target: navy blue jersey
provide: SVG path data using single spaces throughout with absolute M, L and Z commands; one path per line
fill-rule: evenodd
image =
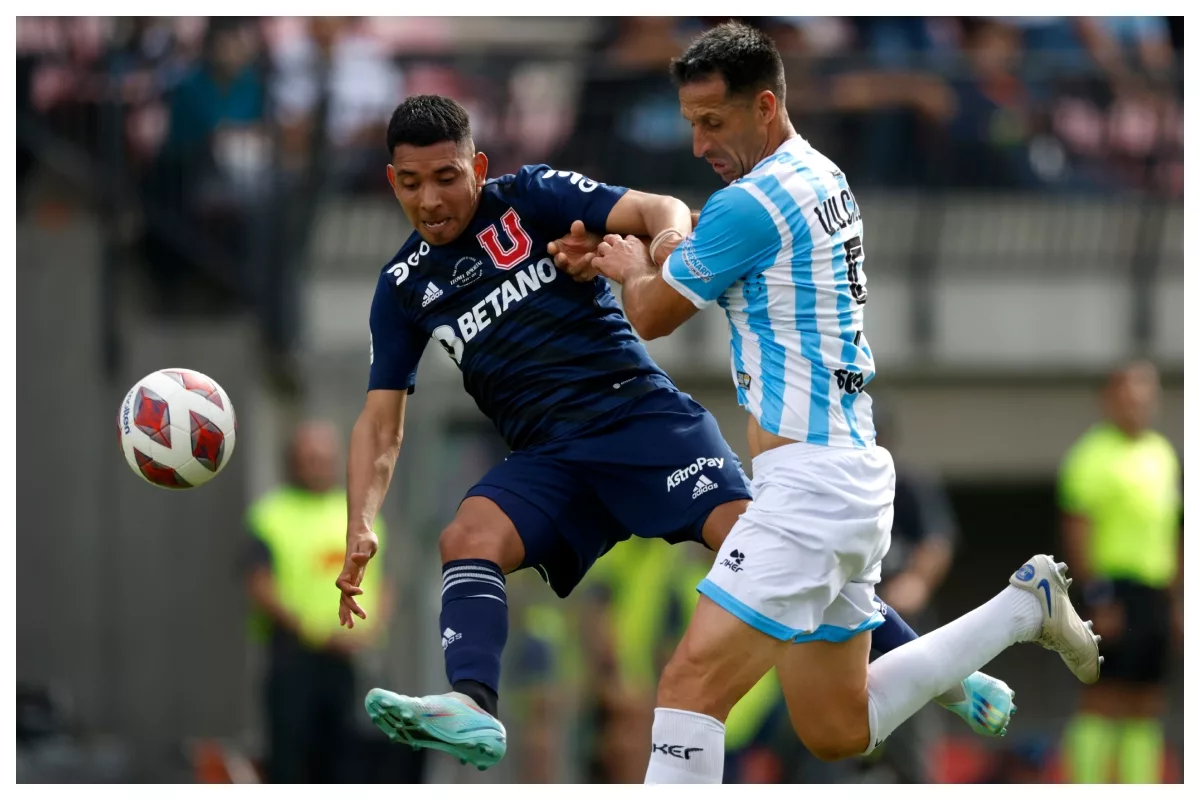
M 568 233 L 573 220 L 582 220 L 590 231 L 605 232 L 608 214 L 625 191 L 538 164 L 486 182 L 475 217 L 461 236 L 445 246 L 431 246 L 415 232 L 380 275 L 370 315 L 372 362 L 368 389 L 413 390 L 417 365 L 428 339 L 435 339 L 461 369 L 465 388 L 514 451 L 548 441 L 647 392 L 674 385 L 653 361 L 623 315 L 604 278 L 581 284 L 556 268 L 545 247 Z

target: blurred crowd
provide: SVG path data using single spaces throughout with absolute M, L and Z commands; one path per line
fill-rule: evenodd
M 225 173 L 252 191 L 270 163 L 292 167 L 322 151 L 340 188 L 384 191 L 378 168 L 383 129 L 390 111 L 407 93 L 448 93 L 469 107 L 478 138 L 501 173 L 528 162 L 550 159 L 614 182 L 705 188 L 712 180 L 689 156 L 690 143 L 665 66 L 698 31 L 721 20 L 689 17 L 597 18 L 564 27 L 502 20 L 375 18 L 20 18 L 17 25 L 19 107 L 98 147 L 96 105 L 115 100 L 123 106 L 122 137 L 129 165 L 144 170 L 161 161 L 189 162 L 177 168 Z M 1182 190 L 1182 19 L 1159 17 L 869 18 L 779 17 L 751 20 L 773 34 L 788 61 L 791 113 L 800 129 L 853 175 L 856 185 L 927 185 L 932 182 L 1004 188 L 1149 189 L 1178 195 Z
M 91 196 L 127 261 L 143 266 L 153 293 L 146 310 L 166 314 L 254 309 L 270 354 L 292 351 L 300 329 L 297 298 L 320 204 L 331 196 L 386 196 L 384 134 L 390 112 L 406 96 L 419 93 L 449 94 L 469 108 L 477 144 L 489 154 L 492 174 L 509 172 L 526 163 L 549 162 L 612 183 L 700 198 L 720 187 L 710 169 L 695 157 L 666 66 L 694 34 L 721 19 L 690 17 L 570 18 L 384 18 L 22 17 L 17 20 L 18 211 L 30 207 L 27 190 L 40 163 L 79 185 L 67 197 Z M 785 56 L 790 88 L 786 103 L 798 130 L 843 168 L 858 187 L 1059 191 L 1181 198 L 1183 182 L 1182 21 L 1165 17 L 1081 18 L 774 17 L 749 20 L 772 33 Z

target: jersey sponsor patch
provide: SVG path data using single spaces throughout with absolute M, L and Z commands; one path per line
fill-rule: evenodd
M 712 280 L 713 274 L 710 270 L 701 263 L 695 251 L 694 243 L 689 240 L 684 242 L 682 249 L 682 259 L 685 266 L 691 274 L 700 280 L 706 283 Z

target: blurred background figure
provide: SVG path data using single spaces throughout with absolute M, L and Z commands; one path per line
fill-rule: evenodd
M 287 452 L 288 482 L 257 501 L 248 512 L 247 524 L 251 533 L 248 582 L 259 632 L 266 638 L 267 662 L 264 691 L 267 737 L 266 780 L 273 783 L 337 783 L 361 780 L 354 767 L 355 742 L 359 735 L 355 721 L 362 711 L 353 659 L 364 648 L 377 645 L 380 634 L 386 629 L 391 608 L 391 588 L 379 569 L 368 571 L 363 583 L 364 595 L 372 600 L 368 617 L 350 630 L 340 626 L 335 612 L 340 595 L 333 584 L 341 570 L 345 553 L 346 497 L 336 478 L 344 469 L 336 430 L 330 423 L 308 422 L 296 428 Z M 375 529 L 383 552 L 386 526 L 379 517 Z
M 898 611 L 919 635 L 940 626 L 933 602 L 953 562 L 958 533 L 956 519 L 940 477 L 930 468 L 912 463 L 900 441 L 898 422 L 890 413 L 887 405 L 874 398 L 873 410 L 877 443 L 891 452 L 896 466 L 896 481 L 891 545 L 882 565 L 882 579 L 877 589 L 880 599 Z M 901 734 L 888 741 L 874 764 L 893 773 L 893 779 L 902 783 L 929 783 L 933 774 L 930 762 L 933 746 L 944 730 L 945 711 L 931 704 L 922 709 L 900 728 Z
M 146 177 L 144 201 L 147 215 L 165 215 L 208 231 L 225 267 L 248 263 L 261 232 L 255 222 L 262 222 L 257 210 L 267 195 L 270 157 L 266 126 L 266 91 L 260 34 L 253 20 L 232 18 L 213 21 L 204 34 L 201 57 L 175 84 L 167 113 L 165 139 Z M 197 261 L 205 257 L 200 250 L 157 227 L 150 227 L 145 240 L 146 256 L 151 271 L 157 308 L 164 314 L 191 313 L 233 303 L 252 302 L 261 289 L 255 273 L 242 270 L 234 294 L 210 279 Z
M 1102 636 L 1101 651 L 1105 659 L 1101 681 L 1083 690 L 1079 710 L 1065 732 L 1066 774 L 1072 783 L 1156 783 L 1162 780 L 1164 748 L 1161 718 L 1165 710 L 1165 683 L 1170 648 L 1183 642 L 1183 585 L 1181 519 L 1181 478 L 1179 460 L 1170 442 L 1152 428 L 1159 404 L 1159 378 L 1152 364 L 1133 363 L 1111 374 L 1102 399 L 1106 419 L 1091 428 L 1068 452 L 1061 471 L 1060 494 L 1066 555 L 1098 634 Z

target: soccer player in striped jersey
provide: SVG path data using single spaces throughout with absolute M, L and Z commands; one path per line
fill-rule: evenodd
M 689 627 L 660 680 L 647 782 L 721 782 L 724 719 L 735 702 L 775 665 L 796 732 L 815 756 L 832 760 L 868 753 L 925 703 L 959 687 L 978 713 L 1005 712 L 1012 697 L 1007 687 L 963 682 L 1015 642 L 1034 641 L 1058 653 L 1078 679 L 1090 684 L 1099 678 L 1098 640 L 1069 603 L 1065 568 L 1050 556 L 1036 555 L 1011 576 L 1010 585 L 983 606 L 925 636 L 902 645 L 869 664 L 870 632 L 884 621 L 874 590 L 890 540 L 895 476 L 891 456 L 874 442 L 870 400 L 864 390 L 876 371 L 864 330 L 867 296 L 862 213 L 842 171 L 797 134 L 786 116 L 784 66 L 771 39 L 747 26 L 731 22 L 700 35 L 672 65 L 684 117 L 692 124 L 694 148 L 729 185 L 709 198 L 692 233 L 668 239 L 662 268 L 636 237 L 606 236 L 590 265 L 621 285 L 625 314 L 644 339 L 668 334 L 700 309 L 718 302 L 730 320 L 732 373 L 739 401 L 748 412 L 754 502 L 725 539 L 709 575 L 698 587 L 702 597 Z

